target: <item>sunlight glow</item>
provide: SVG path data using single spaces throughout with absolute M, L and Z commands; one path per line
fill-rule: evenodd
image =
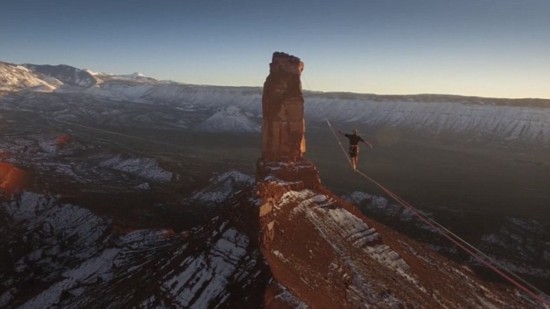
M 24 188 L 28 179 L 28 173 L 16 167 L 9 163 L 4 162 L 0 162 L 0 191 L 5 194 L 10 195 Z

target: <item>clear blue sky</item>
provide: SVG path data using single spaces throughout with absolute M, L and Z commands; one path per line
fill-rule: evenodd
M 344 91 L 387 94 L 437 93 L 503 97 L 533 97 L 550 98 L 550 0 L 358 0 L 310 1 L 215 0 L 85 1 L 3 0 L 0 6 L 0 60 L 13 63 L 66 64 L 98 71 L 121 73 L 139 72 L 156 78 L 201 84 L 261 86 L 268 72 L 268 64 L 273 51 L 284 51 L 300 57 L 305 63 L 303 85 L 305 89 L 325 91 Z

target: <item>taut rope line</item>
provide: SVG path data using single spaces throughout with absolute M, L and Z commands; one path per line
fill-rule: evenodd
M 546 305 L 550 304 L 550 297 L 527 281 L 500 264 L 496 261 L 445 227 L 434 220 L 424 215 L 409 203 L 375 180 L 366 174 L 356 169 L 357 173 L 381 189 L 403 207 L 410 210 L 415 216 L 438 232 L 447 239 L 493 271 L 541 303 Z M 336 139 L 342 151 L 351 165 L 351 162 L 340 139 L 328 119 L 325 119 L 332 133 Z

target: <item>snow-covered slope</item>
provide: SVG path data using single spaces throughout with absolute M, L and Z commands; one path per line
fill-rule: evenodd
M 145 157 L 118 153 L 103 149 L 92 144 L 78 141 L 74 139 L 62 144 L 59 136 L 44 134 L 29 134 L 24 136 L 8 136 L 0 141 L 0 149 L 5 152 L 5 156 L 2 160 L 33 171 L 33 177 L 51 185 L 58 182 L 82 185 L 93 185 L 102 187 L 106 190 L 111 187 L 116 190 L 133 188 L 145 182 L 156 183 L 169 183 L 174 175 L 174 173 L 163 168 L 156 159 Z
M 56 79 L 60 81 L 64 84 L 74 86 L 89 87 L 95 85 L 98 81 L 88 71 L 80 69 L 66 65 L 43 65 L 25 64 L 24 66 L 30 69 L 31 71 L 39 73 L 45 76 L 51 77 Z
M 508 217 L 502 224 L 499 230 L 482 236 L 481 249 L 494 255 L 501 256 L 500 263 L 517 273 L 527 274 L 547 281 L 550 280 L 550 250 L 549 233 L 542 224 L 537 221 L 532 219 L 528 220 L 512 217 Z
M 401 97 L 390 97 L 383 99 L 371 96 L 345 96 L 305 92 L 305 113 L 309 123 L 321 122 L 328 119 L 341 124 L 349 123 L 354 125 L 374 127 L 391 127 L 429 135 L 452 134 L 472 140 L 488 140 L 507 143 L 517 141 L 550 145 L 550 100 L 507 100 L 453 97 L 449 96 L 440 96 L 435 99 L 429 96 Z M 236 130 L 256 130 L 257 125 L 250 121 L 250 117 L 261 118 L 261 89 L 253 88 L 212 87 L 162 83 L 157 85 L 116 86 L 115 96 L 136 100 L 161 103 L 172 103 L 185 108 L 205 108 L 218 109 L 217 113 L 200 125 L 209 130 L 222 130 L 214 125 L 221 119 L 219 126 L 226 128 L 235 127 Z M 108 92 L 113 90 L 113 84 L 105 83 L 97 89 Z M 236 112 L 236 108 L 240 109 L 240 114 Z
M 479 241 L 473 242 L 485 253 L 500 264 L 516 273 L 543 281 L 548 281 L 550 277 L 550 245 L 547 241 L 548 233 L 543 224 L 533 219 L 528 220 L 512 217 L 506 217 L 498 229 L 490 233 L 479 235 Z M 397 204 L 391 203 L 384 197 L 373 195 L 363 192 L 356 191 L 347 196 L 342 197 L 347 201 L 351 202 L 359 206 L 365 214 L 372 218 L 386 222 L 390 222 L 391 227 L 408 231 L 412 235 L 420 236 L 424 239 L 429 239 L 433 248 L 441 252 L 453 252 L 454 250 L 446 240 L 442 238 L 439 232 L 420 220 L 409 210 Z M 479 265 L 478 261 L 471 259 L 470 264 Z M 427 217 L 431 217 L 431 214 L 423 213 Z
M 305 92 L 305 112 L 309 123 L 321 122 L 328 118 L 339 123 L 350 123 L 372 127 L 381 126 L 401 128 L 431 135 L 444 134 L 453 134 L 466 136 L 470 139 L 487 140 L 506 142 L 520 141 L 550 145 L 550 100 L 512 100 L 443 96 L 378 96 Z M 86 92 L 141 102 L 170 103 L 186 108 L 209 108 L 217 111 L 198 126 L 208 131 L 224 131 L 228 129 L 239 131 L 255 131 L 258 125 L 250 118 L 261 118 L 261 89 L 246 87 L 197 86 L 162 82 L 132 83 L 116 81 L 108 81 Z
M 503 141 L 520 141 L 550 144 L 550 106 L 543 107 L 514 105 L 479 104 L 466 102 L 448 102 L 444 101 L 436 102 L 408 101 L 404 98 L 400 100 L 379 102 L 368 100 L 336 100 L 317 97 L 310 100 L 306 107 L 306 114 L 313 120 L 321 121 L 327 118 L 339 122 L 353 122 L 371 126 L 385 126 L 407 128 L 418 130 L 427 134 L 454 134 L 467 136 L 472 139 L 491 139 Z
M 11 91 L 30 90 L 39 92 L 46 91 L 53 91 L 61 83 L 53 79 L 47 81 L 41 76 L 23 66 L 0 62 L 0 91 Z
M 260 132 L 260 124 L 250 119 L 240 108 L 234 106 L 230 106 L 225 108 L 221 108 L 215 113 L 204 121 L 198 126 L 198 130 L 208 132 L 234 132 L 238 133 L 243 132 Z
M 120 155 L 115 156 L 110 156 L 103 160 L 99 161 L 98 166 L 102 168 L 112 169 L 113 170 L 126 173 L 147 180 L 157 182 L 166 182 L 170 181 L 172 177 L 172 173 L 167 171 L 160 167 L 157 161 L 153 159 L 147 158 L 124 157 Z
M 131 78 L 124 78 L 114 77 L 102 82 L 99 85 L 81 90 L 83 93 L 103 98 L 114 100 L 131 101 L 131 102 L 142 103 L 149 102 L 143 98 L 154 88 L 154 84 L 151 84 L 146 81 L 142 81 Z M 101 77 L 105 79 L 105 76 Z
M 0 231 L 3 236 L 0 240 L 0 248 L 5 248 L 0 257 L 2 263 L 0 269 L 0 308 L 50 308 L 54 307 L 73 308 L 111 308 L 130 307 L 153 308 L 197 308 L 220 307 L 252 308 L 260 306 L 262 299 L 262 289 L 266 286 L 267 273 L 251 235 L 243 233 L 242 228 L 227 216 L 218 216 L 202 227 L 176 234 L 168 229 L 142 229 L 121 234 L 116 232 L 111 220 L 97 215 L 79 206 L 61 203 L 56 198 L 29 192 L 25 192 L 9 201 L 0 203 Z
M 210 185 L 196 192 L 189 198 L 189 202 L 210 206 L 219 205 L 236 191 L 253 184 L 255 179 L 238 171 L 229 171 L 216 176 L 210 179 Z

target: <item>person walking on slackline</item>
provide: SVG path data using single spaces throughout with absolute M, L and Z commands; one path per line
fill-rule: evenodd
M 352 134 L 347 134 L 338 129 L 338 132 L 349 139 L 349 154 L 353 169 L 356 170 L 358 161 L 359 146 L 359 142 L 363 142 L 364 143 L 371 148 L 373 148 L 372 144 L 369 142 L 365 140 L 360 136 L 358 134 L 358 130 L 356 129 L 355 128 Z

